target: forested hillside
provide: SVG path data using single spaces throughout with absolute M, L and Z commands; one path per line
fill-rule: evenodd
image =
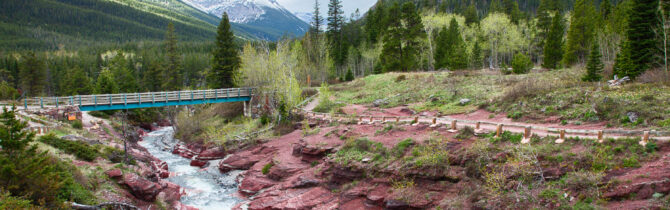
M 15 49 L 55 49 L 62 46 L 72 49 L 93 44 L 108 43 L 119 43 L 163 40 L 165 28 L 169 22 L 174 22 L 180 40 L 187 41 L 210 41 L 214 40 L 216 26 L 219 22 L 220 18 L 202 12 L 177 0 L 162 1 L 148 0 L 115 0 L 111 1 L 95 0 L 34 0 L 29 1 L 15 0 L 0 1 L 0 48 L 4 50 Z M 282 33 L 271 28 L 232 23 L 232 27 L 238 37 L 242 39 L 265 39 L 269 37 L 280 37 Z

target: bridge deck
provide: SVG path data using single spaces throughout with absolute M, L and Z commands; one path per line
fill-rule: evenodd
M 160 92 L 133 93 L 113 94 L 89 95 L 84 95 L 61 97 L 49 97 L 24 99 L 24 108 L 38 106 L 41 108 L 48 107 L 71 106 L 77 106 L 83 111 L 92 111 L 122 109 L 127 109 L 182 105 L 231 102 L 238 101 L 249 101 L 253 93 L 253 88 L 233 88 L 229 89 L 202 90 L 182 91 Z

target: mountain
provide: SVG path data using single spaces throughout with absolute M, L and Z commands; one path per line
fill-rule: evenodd
M 313 14 L 310 12 L 294 12 L 294 15 L 303 21 L 307 23 L 311 23 L 313 20 Z
M 232 22 L 246 25 L 254 29 L 268 29 L 261 33 L 252 33 L 252 35 L 269 40 L 275 40 L 285 35 L 302 36 L 309 28 L 309 24 L 297 17 L 274 0 L 180 0 L 204 12 L 221 17 L 225 11 Z

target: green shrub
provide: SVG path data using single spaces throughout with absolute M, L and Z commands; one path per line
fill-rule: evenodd
M 274 165 L 274 164 L 272 161 L 263 166 L 261 173 L 265 175 L 269 173 L 269 171 Z
M 460 139 L 468 139 L 473 136 L 474 136 L 474 132 L 475 133 L 473 128 L 469 126 L 464 127 L 466 128 L 460 130 L 458 135 L 455 136 L 455 138 Z
M 80 120 L 77 120 L 73 121 L 71 125 L 72 125 L 73 128 L 77 129 L 81 129 L 83 128 L 83 124 Z
M 512 61 L 512 65 L 513 71 L 516 74 L 524 74 L 528 73 L 531 68 L 532 70 L 533 65 L 532 61 L 525 55 L 521 53 L 517 53 L 514 57 Z
M 0 190 L 0 209 L 35 209 L 35 208 L 31 203 L 31 201 L 20 197 L 16 197 L 12 196 L 11 195 L 10 193 L 3 190 Z
M 315 112 L 327 113 L 337 108 L 339 106 L 331 99 L 332 95 L 332 94 L 327 84 L 323 83 L 319 89 L 319 103 L 314 109 Z
M 513 119 L 517 120 L 518 119 L 522 117 L 523 115 L 523 113 L 519 111 L 515 111 L 513 112 L 508 114 L 507 117 Z
M 349 68 L 346 74 L 344 79 L 346 80 L 344 81 L 353 81 L 355 78 L 351 69 Z
M 53 134 L 49 134 L 40 137 L 39 140 L 44 143 L 52 146 L 69 154 L 73 155 L 79 159 L 87 161 L 92 161 L 100 155 L 97 150 L 85 143 L 66 140 L 57 137 Z
M 508 142 L 516 144 L 520 143 L 523 137 L 523 135 L 521 134 L 516 134 L 508 131 L 504 131 L 501 135 L 500 137 L 492 137 L 491 140 L 492 143 L 501 142 Z
M 114 163 L 121 163 L 125 158 L 125 153 L 123 150 L 112 147 L 106 146 L 105 148 L 104 146 L 103 152 L 102 154 L 109 160 Z
M 409 138 L 406 139 L 400 142 L 392 148 L 392 152 L 394 156 L 398 157 L 402 157 L 404 154 L 407 148 L 413 145 L 414 145 L 414 143 L 413 139 Z
M 658 147 L 656 143 L 652 142 L 648 142 L 646 146 L 647 153 L 648 152 L 653 152 L 658 150 Z
M 624 159 L 623 161 L 623 165 L 624 167 L 635 168 L 640 167 L 640 164 L 636 155 L 634 155 L 629 158 Z

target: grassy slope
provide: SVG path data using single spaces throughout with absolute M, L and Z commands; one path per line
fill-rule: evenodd
M 434 110 L 444 114 L 466 113 L 482 107 L 494 112 L 507 112 L 510 117 L 528 121 L 540 120 L 550 116 L 559 116 L 563 122 L 578 124 L 584 122 L 607 121 L 610 126 L 644 127 L 670 129 L 670 107 L 663 105 L 670 103 L 670 87 L 656 84 L 642 84 L 636 83 L 628 84 L 621 88 L 610 88 L 604 83 L 586 83 L 579 81 L 583 71 L 575 69 L 562 70 L 522 75 L 506 75 L 486 74 L 479 71 L 465 72 L 407 73 L 391 73 L 360 78 L 352 82 L 333 86 L 334 93 L 339 102 L 354 104 L 368 104 L 377 99 L 387 99 L 389 104 L 384 107 L 392 107 L 405 104 L 418 111 Z M 629 122 L 626 116 L 627 112 L 636 112 L 640 117 L 637 122 Z M 470 104 L 463 106 L 459 105 L 459 100 L 465 98 L 473 100 Z

